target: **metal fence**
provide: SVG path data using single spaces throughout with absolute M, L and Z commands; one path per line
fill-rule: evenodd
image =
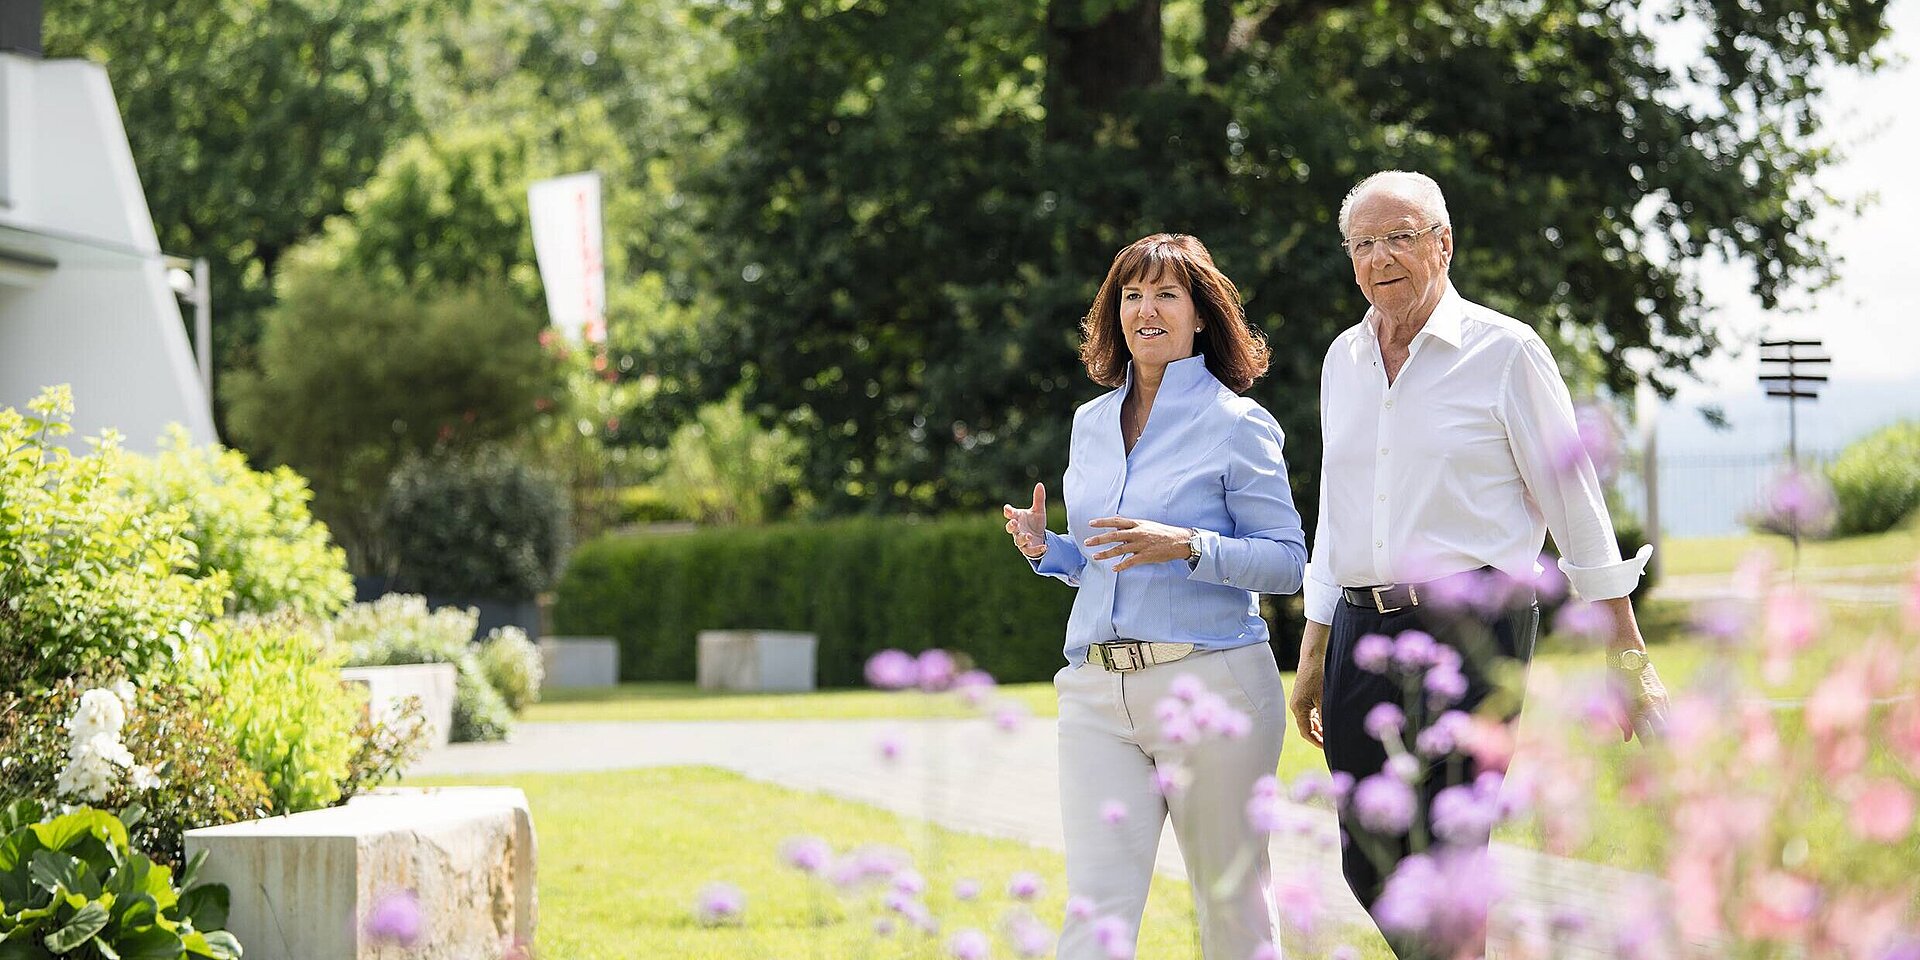
M 1772 480 L 1786 467 L 1785 453 L 1709 454 L 1666 453 L 1663 449 L 1658 456 L 1658 489 L 1661 527 L 1668 536 L 1683 537 L 1727 536 L 1744 532 L 1746 519 L 1758 510 Z M 1645 518 L 1645 488 L 1639 472 L 1642 464 L 1634 463 L 1617 478 L 1615 485 L 1621 504 L 1636 516 Z M 1837 451 L 1802 451 L 1802 469 L 1821 470 L 1837 456 Z

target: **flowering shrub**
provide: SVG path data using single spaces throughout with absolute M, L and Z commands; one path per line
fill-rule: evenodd
M 478 655 L 480 666 L 489 683 L 501 696 L 509 710 L 518 712 L 538 700 L 544 671 L 540 650 L 519 627 L 508 626 L 494 629 L 481 644 Z
M 347 651 L 347 662 L 352 665 L 385 665 L 427 663 L 454 663 L 458 670 L 451 738 L 457 741 L 501 740 L 510 732 L 513 713 L 501 691 L 496 689 L 482 660 L 480 647 L 470 642 L 478 620 L 473 610 L 445 607 L 430 611 L 423 596 L 390 594 L 370 604 L 356 604 L 341 613 L 328 628 L 328 636 Z M 507 646 L 493 656 L 509 661 L 528 655 L 508 639 Z M 530 673 L 513 678 L 513 683 L 528 683 L 537 690 L 538 677 Z M 501 630 L 489 635 L 491 642 L 500 642 Z M 537 648 L 531 668 L 538 671 Z
M 28 414 L 0 408 L 0 550 L 0 691 L 33 691 L 64 677 L 99 668 L 140 679 L 164 671 L 181 655 L 195 629 L 221 611 L 228 587 L 224 572 L 201 580 L 191 577 L 195 548 L 188 536 L 189 518 L 184 508 L 157 509 L 127 492 L 113 466 L 118 437 L 110 432 L 95 441 L 97 453 L 80 457 L 55 441 L 70 432 L 71 394 L 65 387 L 48 390 L 29 404 Z
M 147 814 L 130 825 L 136 846 L 159 863 L 180 865 L 184 831 L 268 815 L 272 797 L 261 775 L 242 759 L 232 744 L 197 712 L 196 697 L 174 688 L 138 689 L 123 682 L 100 687 L 70 678 L 34 695 L 0 695 L 0 797 L 31 799 L 50 807 L 63 803 L 84 803 L 117 808 L 138 805 Z
M 0 815 L 6 834 L 0 841 L 0 952 L 24 960 L 55 958 L 135 957 L 165 960 L 188 957 L 239 960 L 242 945 L 224 929 L 230 895 L 223 885 L 198 883 L 195 879 L 201 856 L 187 866 L 176 885 L 171 868 L 154 862 L 134 847 L 126 824 L 112 813 L 84 807 L 41 821 L 46 809 L 31 801 L 18 801 Z
M 188 521 L 182 532 L 198 548 L 191 572 L 202 578 L 217 570 L 228 573 L 232 594 L 229 602 L 232 612 L 265 614 L 284 609 L 313 616 L 330 616 L 350 602 L 354 591 L 343 551 L 330 541 L 327 527 L 314 521 L 307 507 L 312 495 L 304 478 L 283 466 L 265 473 L 252 470 L 240 452 L 215 446 L 194 448 L 184 429 L 172 426 L 159 454 L 152 458 L 125 455 L 123 465 L 129 489 L 161 509 L 178 506 L 186 510 Z

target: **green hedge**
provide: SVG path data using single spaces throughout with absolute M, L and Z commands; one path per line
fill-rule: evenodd
M 601 537 L 577 549 L 558 587 L 553 615 L 557 634 L 614 636 L 620 644 L 622 680 L 691 681 L 695 676 L 696 635 L 700 630 L 750 628 L 806 631 L 819 636 L 818 679 L 822 686 L 859 685 L 866 656 L 891 646 L 910 651 L 938 647 L 969 653 L 979 666 L 1003 681 L 1045 680 L 1059 668 L 1065 626 L 1075 590 L 1055 580 L 1036 576 L 1014 552 L 998 514 L 937 519 L 867 518 L 808 524 Z
M 1890 425 L 1848 446 L 1827 471 L 1839 507 L 1834 534 L 1842 536 L 1876 533 L 1891 529 L 1920 508 L 1920 421 L 1908 421 Z

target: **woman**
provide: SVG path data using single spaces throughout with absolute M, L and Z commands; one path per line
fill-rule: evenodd
M 1250 828 L 1246 806 L 1257 779 L 1275 772 L 1284 735 L 1285 699 L 1256 594 L 1298 591 L 1307 554 L 1282 455 L 1283 435 L 1272 415 L 1240 394 L 1268 367 L 1268 346 L 1248 325 L 1236 290 L 1198 239 L 1159 233 L 1120 250 L 1083 324 L 1082 359 L 1093 381 L 1114 389 L 1075 411 L 1064 490 L 1070 536 L 1046 530 L 1044 485 L 1034 486 L 1031 508 L 1005 507 L 1008 532 L 1036 571 L 1078 587 L 1064 642 L 1067 665 L 1057 675 L 1061 791 L 1070 896 L 1083 899 L 1066 917 L 1058 960 L 1105 958 L 1119 922 L 1133 938 L 1142 915 L 1163 820 L 1170 817 L 1191 878 L 1206 960 L 1245 960 L 1274 938 L 1265 837 Z M 1160 717 L 1157 708 L 1169 695 L 1218 704 L 1195 694 L 1194 679 L 1252 722 L 1249 728 Z

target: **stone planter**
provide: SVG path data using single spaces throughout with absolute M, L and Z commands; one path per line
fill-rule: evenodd
M 516 626 L 523 630 L 530 639 L 541 636 L 540 610 L 537 600 L 481 599 L 425 594 L 430 610 L 445 607 L 472 608 L 479 616 L 473 641 L 481 640 L 493 629 L 505 626 Z
M 619 652 L 615 640 L 607 637 L 542 637 L 538 643 L 542 658 L 544 676 L 542 689 L 603 687 L 617 685 L 619 678 Z
M 401 703 L 409 696 L 419 696 L 429 728 L 426 743 L 431 747 L 441 747 L 448 743 L 451 730 L 458 667 L 447 663 L 344 667 L 340 673 L 344 682 L 364 686 L 368 692 L 369 715 L 379 719 L 389 719 L 399 715 Z
M 697 682 L 700 689 L 778 692 L 810 691 L 816 689 L 816 664 L 817 636 L 808 633 L 748 630 L 700 631 L 697 638 Z
M 536 842 L 524 792 L 511 788 L 470 787 L 423 790 L 384 790 L 329 809 L 188 831 L 184 843 L 188 858 L 207 850 L 202 879 L 227 885 L 232 897 L 227 927 L 242 943 L 248 960 L 458 960 L 501 956 L 506 945 L 533 943 L 536 920 Z M 407 891 L 418 897 L 421 939 L 410 946 L 372 942 L 365 929 L 366 916 L 383 899 Z

